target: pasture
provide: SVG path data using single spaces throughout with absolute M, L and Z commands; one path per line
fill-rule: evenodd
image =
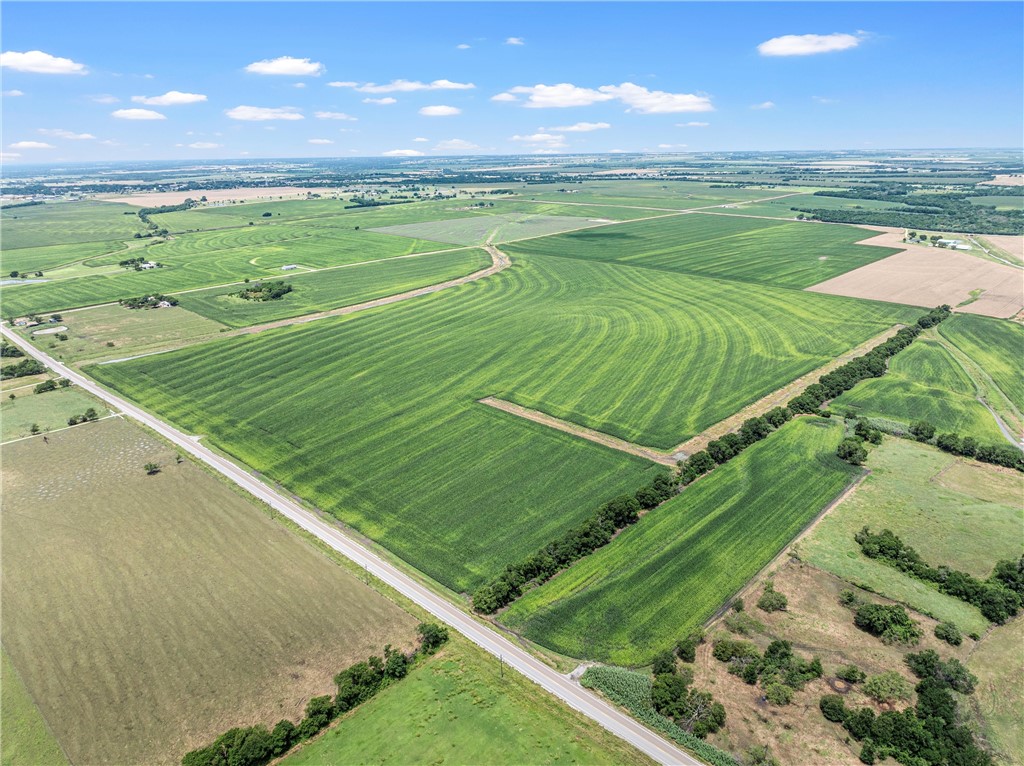
M 350 305 L 467 275 L 487 267 L 492 262 L 483 250 L 475 249 L 404 258 L 394 258 L 382 261 L 330 269 L 306 275 L 290 272 L 286 280 L 294 290 L 277 300 L 263 302 L 246 300 L 234 295 L 239 289 L 239 285 L 185 293 L 180 296 L 181 306 L 206 318 L 233 327 L 241 327 Z
M 179 351 L 90 369 L 88 373 L 191 432 L 202 433 L 224 450 L 381 543 L 418 568 L 456 590 L 470 590 L 590 514 L 599 503 L 643 482 L 653 464 L 486 407 L 475 400 L 494 396 L 642 444 L 668 448 L 890 326 L 908 313 L 793 291 L 764 288 L 755 295 L 740 285 L 649 269 L 560 258 L 521 259 L 489 278 L 382 309 L 193 346 Z
M 897 252 L 892 248 L 861 246 L 854 243 L 871 236 L 870 232 L 854 227 L 817 225 L 809 223 L 779 222 L 733 216 L 687 214 L 587 231 L 582 231 L 507 246 L 510 254 L 545 255 L 613 262 L 683 273 L 787 287 L 803 288 L 870 263 Z
M 968 667 L 980 680 L 973 699 L 985 723 L 984 733 L 991 739 L 999 761 L 1008 766 L 1024 762 L 1024 661 L 1022 661 L 1021 648 L 1024 644 L 1024 618 L 1019 617 L 1006 625 L 997 627 L 984 637 L 967 663 Z
M 0 650 L 0 716 L 2 720 L 3 735 L 0 739 L 0 765 L 5 766 L 67 766 L 68 760 L 53 736 L 17 674 L 6 653 Z
M 73 387 L 59 389 L 40 394 L 34 394 L 31 388 L 25 388 L 14 392 L 16 397 L 12 401 L 6 394 L 0 402 L 0 440 L 6 442 L 31 435 L 31 428 L 34 423 L 43 433 L 66 427 L 68 419 L 74 415 L 80 415 L 92 406 L 102 416 L 108 414 L 107 408 L 97 400 Z
M 1020 364 L 1024 354 L 1024 326 L 1017 323 L 957 314 L 939 326 L 938 333 L 965 354 L 979 366 L 1018 410 L 1024 413 L 1024 378 L 1021 374 Z
M 522 764 L 596 764 L 621 765 L 650 764 L 650 759 L 561 703 L 517 673 L 506 669 L 502 677 L 495 659 L 461 637 L 455 635 L 440 653 L 425 660 L 401 681 L 389 687 L 332 726 L 321 736 L 283 759 L 282 766 L 303 766 L 341 764 L 372 764 L 400 766 L 413 763 L 459 766 L 466 764 L 487 764 L 515 766 Z
M 52 278 L 51 270 L 73 263 L 84 262 L 88 266 L 92 260 L 106 261 L 101 257 L 116 252 L 119 256 L 114 263 L 126 256 L 120 254 L 125 251 L 127 245 L 121 241 L 96 241 L 98 242 L 61 244 L 15 249 L 4 248 L 0 257 L 0 274 L 7 275 L 14 270 L 30 276 L 37 271 L 43 271 L 45 278 Z
M 681 494 L 643 517 L 607 545 L 516 601 L 500 619 L 506 626 L 549 649 L 571 656 L 633 666 L 648 664 L 656 652 L 673 647 L 677 640 L 706 621 L 759 570 L 772 560 L 848 483 L 857 472 L 833 454 L 844 432 L 840 423 L 814 418 L 799 418 L 683 490 Z
M 357 579 L 234 490 L 187 460 L 177 464 L 174 450 L 120 419 L 109 419 L 38 438 L 3 446 L 4 533 L 2 543 L 3 648 L 56 738 L 74 764 L 175 764 L 187 752 L 232 726 L 299 718 L 309 697 L 331 691 L 335 672 L 391 643 L 406 648 L 412 645 L 416 620 Z M 142 468 L 148 461 L 160 464 L 160 473 L 150 476 Z
M 131 239 L 135 233 L 144 231 L 145 227 L 136 214 L 136 208 L 124 204 L 82 200 L 73 202 L 46 203 L 41 205 L 0 209 L 0 221 L 3 227 L 4 249 L 6 258 L 6 251 L 52 245 Z
M 941 433 L 951 432 L 973 437 L 983 444 L 1002 444 L 1006 442 L 992 414 L 976 397 L 976 386 L 968 374 L 938 341 L 921 338 L 890 361 L 889 372 L 882 377 L 864 381 L 834 400 L 833 404 L 839 412 L 849 409 L 859 416 L 877 416 L 901 422 L 908 425 L 920 420 L 928 421 Z
M 434 240 L 462 245 L 481 245 L 485 243 L 499 244 L 516 240 L 547 236 L 563 232 L 600 226 L 609 219 L 591 219 L 579 217 L 522 213 L 505 213 L 401 225 L 372 229 L 380 233 Z
M 986 579 L 999 559 L 1018 558 L 1022 552 L 1021 532 L 1024 516 L 1020 501 L 1024 490 L 1024 476 L 1016 472 L 958 458 L 926 445 L 887 437 L 881 446 L 872 450 L 866 466 L 872 471 L 855 492 L 832 510 L 798 546 L 801 559 L 851 582 L 865 584 L 877 592 L 941 619 L 954 622 L 964 632 L 984 633 L 989 623 L 974 606 L 938 592 L 927 584 L 862 554 L 852 535 L 866 525 L 877 531 L 888 528 L 934 565 L 946 565 Z

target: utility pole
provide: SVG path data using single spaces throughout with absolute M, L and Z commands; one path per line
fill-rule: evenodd
M 500 653 L 499 655 L 500 677 L 502 680 L 503 678 L 503 657 Z

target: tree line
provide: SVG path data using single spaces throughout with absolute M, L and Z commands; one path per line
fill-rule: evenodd
M 284 755 L 290 748 L 314 736 L 339 716 L 353 709 L 372 697 L 388 685 L 405 677 L 418 659 L 433 654 L 448 641 L 448 628 L 432 623 L 421 623 L 418 627 L 420 647 L 409 656 L 389 646 L 384 647 L 383 657 L 373 656 L 338 673 L 334 679 L 337 690 L 335 697 L 328 695 L 311 698 L 305 709 L 305 717 L 296 725 L 286 718 L 279 721 L 271 731 L 264 725 L 233 728 L 220 736 L 208 746 L 191 751 L 182 758 L 182 766 L 262 766 L 274 758 Z
M 280 280 L 268 282 L 257 282 L 250 286 L 246 287 L 231 295 L 247 300 L 258 302 L 276 300 L 293 291 L 293 284 Z

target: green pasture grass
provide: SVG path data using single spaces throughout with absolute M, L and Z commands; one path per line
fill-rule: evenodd
M 494 214 L 503 215 L 513 212 L 557 216 L 571 216 L 581 218 L 595 218 L 622 221 L 667 214 L 633 207 L 618 207 L 603 205 L 585 204 L 568 197 L 564 200 L 540 201 L 532 201 L 522 198 L 518 199 L 500 198 L 488 201 L 493 203 L 495 207 L 485 209 Z M 564 201 L 572 204 L 559 204 Z
M 230 487 L 187 460 L 178 465 L 173 450 L 128 422 L 113 418 L 51 434 L 47 443 L 35 438 L 4 446 L 2 551 L 3 647 L 60 745 L 74 764 L 177 764 L 186 751 L 205 744 L 232 726 L 299 718 L 308 698 L 331 691 L 335 672 L 391 643 L 408 650 L 413 644 L 415 619 L 353 576 Z M 161 472 L 150 477 L 142 468 L 148 461 L 160 464 Z
M 137 252 L 139 256 L 164 264 L 163 268 L 140 271 L 118 268 L 94 275 L 85 274 L 73 279 L 61 279 L 4 291 L 4 313 L 17 314 L 49 311 L 109 302 L 137 295 L 172 292 L 241 281 L 245 278 L 264 278 L 282 274 L 281 266 L 294 265 L 318 268 L 451 248 L 445 244 L 395 237 L 352 228 L 332 230 L 305 228 L 290 223 L 278 226 L 248 227 L 179 235 L 166 242 L 157 242 Z
M 376 232 L 400 236 L 406 236 L 463 245 L 481 245 L 488 242 L 497 244 L 522 239 L 545 236 L 583 228 L 601 226 L 602 222 L 596 219 L 568 216 L 521 213 L 487 214 L 464 218 L 400 225 L 375 229 Z
M 144 231 L 145 227 L 136 214 L 137 208 L 125 204 L 85 200 L 69 202 L 50 203 L 25 207 L 8 208 L 0 210 L 0 222 L 3 228 L 3 246 L 5 251 L 9 249 L 32 248 L 52 245 L 130 239 L 135 233 Z
M 1010 321 L 963 314 L 957 314 L 939 326 L 939 334 L 974 361 L 993 381 L 1019 411 L 1024 411 L 1024 378 L 1021 374 L 1021 361 L 1024 357 L 1024 326 Z
M 968 201 L 973 205 L 994 207 L 998 210 L 1020 210 L 1024 209 L 1024 197 L 1020 196 L 984 196 L 969 198 Z
M 0 401 L 0 439 L 4 442 L 31 435 L 31 427 L 34 423 L 44 433 L 67 426 L 68 419 L 74 415 L 82 415 L 90 406 L 102 415 L 108 414 L 108 409 L 95 399 L 73 387 L 61 388 L 41 394 L 34 394 L 32 388 L 27 388 L 14 392 L 16 398 L 11 400 L 6 393 Z
M 557 201 L 584 202 L 630 206 L 644 206 L 680 209 L 738 203 L 802 191 L 800 188 L 767 186 L 763 188 L 716 188 L 717 184 L 687 181 L 641 180 L 618 181 L 612 180 L 588 180 L 581 184 L 530 185 L 516 190 L 520 197 Z M 566 192 L 558 191 L 564 188 Z
M 669 448 L 892 325 L 916 315 L 895 307 L 796 291 L 759 288 L 642 268 L 558 258 L 517 259 L 511 268 L 479 281 L 377 310 L 193 346 L 179 351 L 89 369 L 89 373 L 192 432 L 205 434 L 221 447 L 382 544 L 455 590 L 470 590 L 593 512 L 599 503 L 640 483 L 652 464 L 477 404 L 478 398 L 496 396 L 644 444 Z
M 932 447 L 888 436 L 880 447 L 872 449 L 866 466 L 872 471 L 854 493 L 831 511 L 799 545 L 801 559 L 851 582 L 866 585 L 880 593 L 940 619 L 954 622 L 962 631 L 983 633 L 989 624 L 975 607 L 953 598 L 881 562 L 864 557 L 852 536 L 865 525 L 876 531 L 890 529 L 935 566 L 949 566 L 982 578 L 988 577 L 998 559 L 1018 558 L 1022 553 L 1021 532 L 1024 514 L 1019 501 L 1024 491 L 1024 476 L 1018 473 L 954 457 Z
M 51 336 L 31 336 L 31 329 L 19 329 L 19 334 L 50 355 L 65 362 L 119 358 L 153 351 L 215 334 L 224 329 L 225 325 L 180 306 L 154 309 L 128 309 L 115 303 L 62 314 L 61 325 L 66 326 L 67 341 L 60 341 Z
M 626 263 L 637 266 L 789 287 L 804 288 L 893 254 L 897 250 L 853 244 L 873 234 L 860 228 L 700 214 L 689 214 L 570 233 L 506 246 L 511 254 L 532 254 Z
M 5 766 L 65 766 L 68 761 L 56 740 L 47 728 L 46 724 L 18 676 L 6 653 L 0 650 L 0 717 L 2 721 L 2 736 L 0 740 L 0 765 Z
M 239 292 L 239 286 L 185 293 L 181 297 L 181 305 L 193 312 L 232 327 L 241 327 L 345 306 L 430 285 L 470 274 L 490 265 L 491 260 L 483 250 L 466 250 L 455 252 L 387 260 L 303 275 L 290 276 L 286 280 L 294 290 L 277 300 L 261 302 L 246 300 L 233 294 Z
M 995 628 L 984 637 L 968 661 L 968 668 L 980 679 L 972 700 L 982 714 L 986 735 L 992 740 L 997 762 L 1010 766 L 1024 762 L 1024 664 L 1021 649 L 1024 644 L 1024 618 L 1019 617 L 1008 624 Z
M 938 341 L 922 338 L 891 360 L 888 373 L 882 377 L 864 381 L 834 400 L 833 404 L 840 412 L 846 408 L 859 415 L 881 417 L 909 424 L 922 420 L 933 424 L 939 433 L 955 433 L 976 438 L 983 444 L 1003 444 L 1005 440 L 992 414 L 976 397 L 976 386 L 966 372 Z
M 850 209 L 881 210 L 903 207 L 899 204 L 876 200 L 819 196 L 811 194 L 799 194 L 778 199 L 740 204 L 736 208 L 722 211 L 745 215 L 785 218 L 796 218 L 801 212 L 792 208 L 813 209 L 846 210 Z M 780 189 L 778 193 L 783 194 L 786 190 Z
M 63 244 L 15 249 L 8 249 L 4 241 L 4 247 L 0 254 L 0 275 L 6 277 L 12 270 L 30 275 L 37 271 L 43 271 L 46 277 L 52 277 L 51 270 L 67 264 L 88 260 L 112 253 L 124 253 L 126 246 L 122 241 L 100 241 L 96 242 Z
M 561 703 L 516 672 L 506 669 L 502 675 L 497 660 L 459 636 L 453 636 L 448 645 L 438 654 L 418 664 L 407 677 L 389 687 L 332 726 L 322 736 L 296 750 L 282 761 L 282 766 L 349 764 L 403 765 L 408 764 L 486 764 L 516 766 L 530 764 L 649 764 L 649 758 Z
M 654 510 L 602 548 L 516 601 L 500 619 L 509 627 L 541 645 L 566 655 L 632 666 L 648 664 L 656 652 L 672 648 L 677 640 L 710 618 L 724 602 L 782 550 L 849 482 L 856 470 L 834 456 L 843 432 L 842 423 L 801 417 L 683 490 L 681 494 Z

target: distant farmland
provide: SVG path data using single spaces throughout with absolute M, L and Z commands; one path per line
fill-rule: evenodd
M 215 444 L 356 528 L 453 589 L 469 591 L 594 511 L 597 504 L 648 479 L 652 464 L 488 408 L 475 400 L 493 395 L 650 446 L 669 447 L 910 315 L 896 308 L 768 288 L 753 293 L 747 286 L 643 268 L 559 258 L 530 258 L 480 282 L 364 314 L 189 347 L 182 351 L 89 369 L 89 373 L 190 431 L 206 434 Z
M 1024 413 L 1024 378 L 1021 374 L 1021 360 L 1024 356 L 1024 327 L 1016 323 L 959 314 L 939 326 L 939 333 L 962 351 L 984 370 L 1018 410 Z
M 842 423 L 801 417 L 696 482 L 605 546 L 515 602 L 500 620 L 539 644 L 571 656 L 633 666 L 649 664 L 655 652 L 672 648 L 678 639 L 706 621 L 723 603 L 769 561 L 844 488 L 857 471 L 834 456 L 843 433 Z

